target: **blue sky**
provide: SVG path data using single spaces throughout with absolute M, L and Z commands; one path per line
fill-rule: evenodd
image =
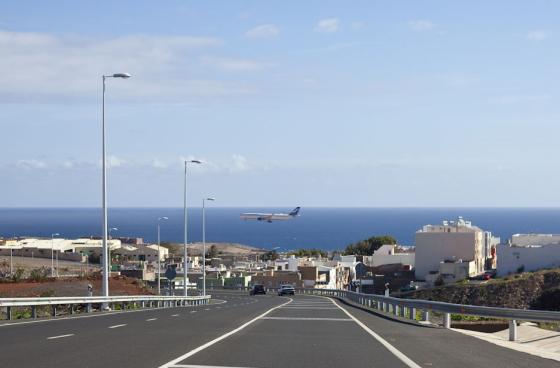
M 2 140 L 0 206 L 97 206 L 100 201 L 100 125 L 101 75 L 125 71 L 134 75 L 130 80 L 109 80 L 107 98 L 109 174 L 109 203 L 113 206 L 182 206 L 182 159 L 202 158 L 207 164 L 192 170 L 189 193 L 193 201 L 212 194 L 222 206 L 560 206 L 560 174 L 557 168 L 559 126 L 560 34 L 557 18 L 560 4 L 553 1 L 464 1 L 349 1 L 160 1 L 21 1 L 0 3 L 0 124 Z

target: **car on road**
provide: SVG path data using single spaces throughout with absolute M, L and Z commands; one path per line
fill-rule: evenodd
M 289 285 L 282 285 L 278 290 L 278 294 L 279 296 L 288 295 L 293 295 L 295 294 L 295 290 L 293 286 Z
M 266 294 L 266 289 L 263 285 L 259 284 L 256 284 L 252 286 L 250 290 L 250 295 L 265 294 Z

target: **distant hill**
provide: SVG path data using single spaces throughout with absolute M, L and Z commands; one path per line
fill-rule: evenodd
M 218 255 L 239 255 L 262 254 L 268 251 L 267 250 L 260 248 L 250 246 L 236 243 L 213 243 L 207 242 L 206 245 L 207 252 L 209 251 L 210 247 L 214 245 L 216 247 L 216 251 Z M 188 244 L 188 251 L 190 255 L 202 255 L 203 244 L 201 243 Z M 172 244 L 161 245 L 168 247 L 173 253 L 182 254 L 183 244 L 177 243 L 170 243 Z

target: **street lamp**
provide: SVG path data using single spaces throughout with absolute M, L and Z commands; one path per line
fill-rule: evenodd
M 168 217 L 163 216 L 165 217 L 159 217 L 157 221 L 157 234 L 158 254 L 158 262 L 157 283 L 157 287 L 158 295 L 160 295 L 160 281 L 161 265 L 160 244 L 160 222 L 163 220 L 168 220 Z
M 188 296 L 187 284 L 188 284 L 188 278 L 187 271 L 188 266 L 187 239 L 187 166 L 190 162 L 190 164 L 202 164 L 202 162 L 198 160 L 185 160 L 184 163 L 184 260 L 183 264 L 184 280 L 184 292 L 183 294 L 185 297 Z
M 205 270 L 206 262 L 206 251 L 205 230 L 205 201 L 215 201 L 215 199 L 211 197 L 210 197 L 203 199 L 202 218 L 202 229 L 203 251 L 203 296 L 206 296 L 206 274 Z
M 107 298 L 109 295 L 109 264 L 107 239 L 108 227 L 107 198 L 106 161 L 106 141 L 105 118 L 105 102 L 106 80 L 108 78 L 119 78 L 126 79 L 132 76 L 128 73 L 114 73 L 116 74 L 102 76 L 102 82 L 103 86 L 102 91 L 102 200 L 103 216 L 102 255 L 102 259 L 101 259 L 103 271 L 102 291 L 102 295 Z M 107 309 L 107 305 L 103 304 L 103 309 Z
M 52 234 L 51 235 L 51 277 L 54 277 L 55 273 L 54 272 L 54 237 L 56 236 L 60 236 L 60 234 L 58 233 L 54 233 Z

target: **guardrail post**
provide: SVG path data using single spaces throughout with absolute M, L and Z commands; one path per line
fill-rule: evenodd
M 406 307 L 402 306 L 400 308 L 400 317 L 404 317 L 402 318 L 406 317 Z
M 518 337 L 517 334 L 517 321 L 515 320 L 510 320 L 509 323 L 509 341 L 516 341 Z
M 451 318 L 450 313 L 444 313 L 443 326 L 444 328 L 449 329 L 451 326 Z
M 9 307 L 6 307 L 7 320 L 12 320 L 12 307 L 8 306 Z
M 52 316 L 55 317 L 57 316 L 57 309 L 56 305 L 53 305 L 52 308 Z
M 71 315 L 75 314 L 75 306 L 76 305 L 72 304 L 70 306 L 70 313 Z
M 32 318 L 35 319 L 37 318 L 37 308 L 36 306 L 32 306 L 31 308 L 32 312 Z
M 429 311 L 424 309 L 423 314 L 422 320 L 425 322 L 429 322 Z
M 400 306 L 397 304 L 393 304 L 393 312 L 395 316 L 399 316 L 399 312 Z
M 411 320 L 415 320 L 416 318 L 416 308 L 410 307 L 408 308 L 409 312 L 409 317 Z
M 91 313 L 92 309 L 92 304 L 90 303 L 89 302 L 86 306 L 86 311 L 87 313 Z

